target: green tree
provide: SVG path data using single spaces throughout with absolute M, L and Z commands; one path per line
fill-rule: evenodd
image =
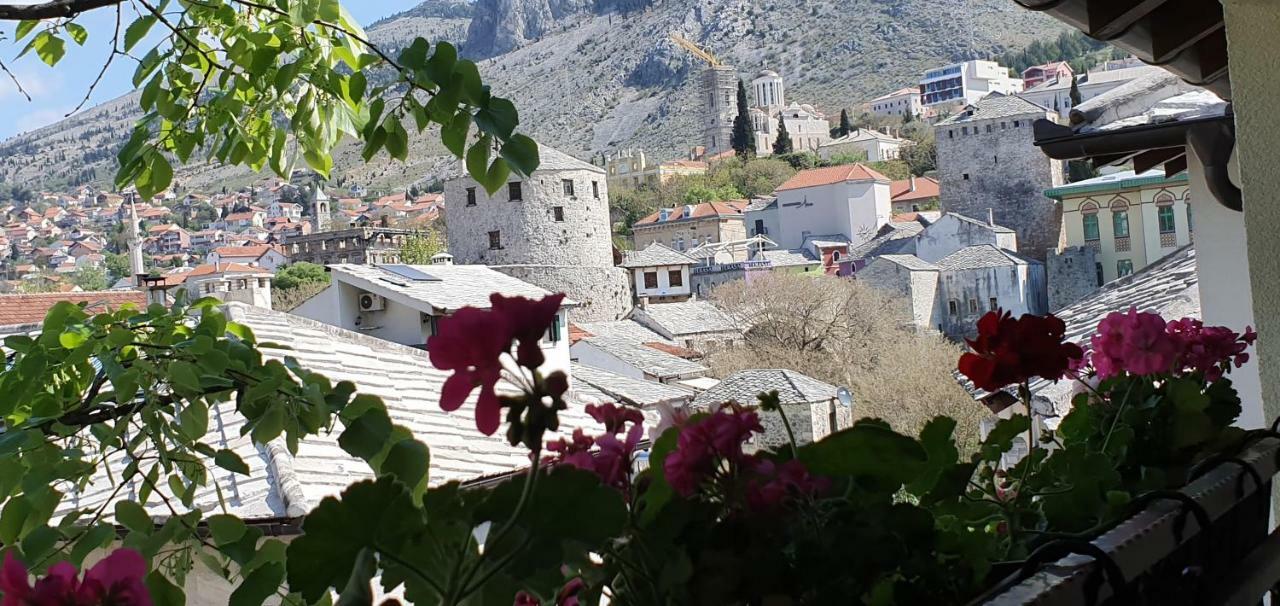
M 744 159 L 751 157 L 755 152 L 754 137 L 752 131 L 746 90 L 743 81 L 739 78 L 737 89 L 737 114 L 734 119 L 731 140 L 731 144 L 738 157 Z
M 742 199 L 744 195 L 731 185 L 708 186 L 708 185 L 699 184 L 693 186 L 686 190 L 681 201 L 686 204 L 695 204 L 714 201 Z
M 255 170 L 267 168 L 286 180 L 302 162 L 327 179 L 333 164 L 331 151 L 345 139 L 361 140 L 366 161 L 384 149 L 394 159 L 405 160 L 409 152 L 409 129 L 437 125 L 445 148 L 465 161 L 467 171 L 492 192 L 503 185 L 512 171 L 526 175 L 538 165 L 537 147 L 531 139 L 516 132 L 518 113 L 510 100 L 492 95 L 472 61 L 459 58 L 453 45 L 418 37 L 394 54 L 372 43 L 338 0 L 214 0 L 178 3 L 161 0 L 62 0 L 2 7 L 0 20 L 17 21 L 13 39 L 25 46 L 20 54 L 56 67 L 65 55 L 68 41 L 83 46 L 91 33 L 77 20 L 89 11 L 114 11 L 116 26 L 103 70 L 119 55 L 139 59 L 132 83 L 141 90 L 137 100 L 144 114 L 118 153 L 117 187 L 133 184 L 145 200 L 173 184 L 173 162 L 185 163 L 198 154 L 226 164 L 246 165 Z M 88 93 L 74 111 L 89 101 Z
M 400 258 L 403 263 L 413 265 L 422 265 L 429 264 L 433 256 L 445 250 L 446 245 L 438 230 L 431 228 L 417 232 L 407 237 L 400 251 Z
M 930 129 L 927 134 L 914 142 L 914 144 L 903 148 L 900 153 L 900 157 L 909 166 L 911 174 L 922 176 L 937 169 L 936 141 Z
M 116 253 L 108 252 L 104 255 L 105 259 L 104 266 L 107 271 L 113 280 L 118 280 L 122 278 L 130 276 L 131 272 L 130 262 L 127 255 Z
M 1078 85 L 1078 79 L 1073 74 L 1069 94 L 1072 105 L 1073 108 L 1079 105 L 1082 101 L 1082 97 Z
M 78 269 L 72 275 L 71 282 L 85 291 L 100 291 L 105 290 L 110 287 L 110 276 L 104 268 L 86 266 Z
M 785 120 L 779 115 L 777 132 L 773 146 L 773 155 L 780 156 L 791 154 L 794 150 L 793 142 L 786 128 Z
M 306 262 L 296 262 L 278 270 L 275 275 L 273 282 L 273 288 L 279 290 L 287 290 L 294 289 L 307 284 L 328 284 L 330 280 L 330 275 L 322 265 Z
M 850 119 L 846 109 L 841 109 L 839 131 L 841 137 L 847 136 L 855 130 L 855 129 Z

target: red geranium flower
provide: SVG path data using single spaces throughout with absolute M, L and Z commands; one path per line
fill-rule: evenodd
M 962 355 L 958 367 L 960 372 L 971 379 L 978 388 L 988 391 L 999 390 L 1008 385 L 1026 382 L 1035 376 L 1056 381 L 1064 375 L 1075 361 L 1083 357 L 1083 350 L 1076 344 L 1064 343 L 1065 323 L 1055 316 L 1036 316 L 1027 314 L 1015 320 L 1010 313 L 997 310 L 985 314 L 978 322 L 978 337 L 967 341 L 972 351 Z
M 539 300 L 534 300 L 523 297 L 507 297 L 494 293 L 490 298 L 492 309 L 495 314 L 503 317 L 510 332 L 510 338 L 518 342 L 516 360 L 519 365 L 532 369 L 541 366 L 545 360 L 540 343 L 559 310 L 564 297 L 563 293 L 550 295 Z
M 478 386 L 480 391 L 476 407 L 476 421 L 478 430 L 487 435 L 493 434 L 500 425 L 501 410 L 495 387 L 502 370 L 501 355 L 510 350 L 511 330 L 504 316 L 468 306 L 439 323 L 437 334 L 428 339 L 427 346 L 431 362 L 438 369 L 455 371 L 444 383 L 441 396 L 441 408 L 446 411 L 455 411 Z
M 83 581 L 78 580 L 76 568 L 69 563 L 61 562 L 52 566 L 45 577 L 37 580 L 33 587 L 28 580 L 28 570 L 10 553 L 6 554 L 0 576 L 0 590 L 3 594 L 2 606 L 42 606 L 49 605 L 106 606 L 151 606 L 152 602 L 143 579 L 147 572 L 145 562 L 139 553 L 130 549 L 117 549 L 86 572 Z

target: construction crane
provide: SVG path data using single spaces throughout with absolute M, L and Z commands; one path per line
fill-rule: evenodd
M 720 67 L 724 64 L 712 54 L 695 43 L 689 40 L 678 33 L 673 32 L 668 35 L 674 43 L 699 58 L 708 63 L 713 68 Z

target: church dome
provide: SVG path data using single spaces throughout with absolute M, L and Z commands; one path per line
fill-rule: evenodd
M 770 78 L 768 79 L 780 78 L 779 74 L 775 71 L 768 69 L 763 69 L 757 75 L 756 79 L 761 79 Z

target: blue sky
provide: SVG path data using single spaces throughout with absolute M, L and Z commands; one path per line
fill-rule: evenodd
M 54 68 L 50 68 L 38 59 L 33 52 L 19 59 L 14 59 L 26 42 L 13 43 L 14 23 L 0 23 L 0 59 L 16 76 L 33 100 L 29 102 L 18 91 L 8 76 L 0 73 L 0 139 L 41 127 L 60 120 L 78 104 L 101 68 L 109 52 L 114 23 L 114 8 L 92 10 L 76 20 L 90 31 L 85 47 L 79 47 L 68 40 L 66 57 Z M 117 57 L 85 107 L 111 99 L 129 91 L 132 86 L 130 80 L 136 64 L 126 58 Z M 369 24 L 381 18 L 413 7 L 422 0 L 346 0 L 342 2 L 362 24 Z M 133 19 L 132 9 L 125 8 L 124 26 Z M 34 3 L 38 0 L 10 0 L 17 4 Z

